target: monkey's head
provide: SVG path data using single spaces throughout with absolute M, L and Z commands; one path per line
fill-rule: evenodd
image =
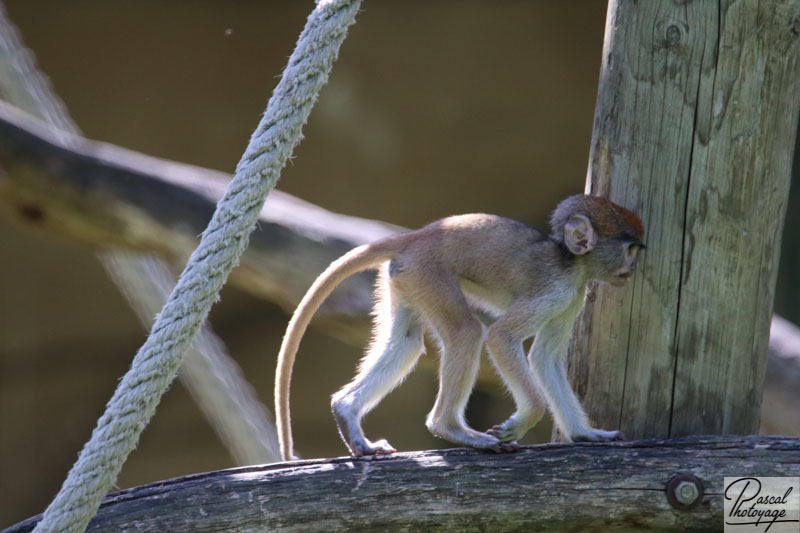
M 567 198 L 558 205 L 551 217 L 551 225 L 554 238 L 558 241 L 574 256 L 584 256 L 583 261 L 587 266 L 590 277 L 618 286 L 624 285 L 631 276 L 635 267 L 639 251 L 645 248 L 643 241 L 644 227 L 640 218 L 635 213 L 604 198 L 582 195 L 575 195 Z

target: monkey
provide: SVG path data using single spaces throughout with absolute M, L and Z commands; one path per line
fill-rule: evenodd
M 294 459 L 289 408 L 289 388 L 292 369 L 299 343 L 314 313 L 337 285 L 358 271 L 378 267 L 373 339 L 353 380 L 332 396 L 331 408 L 341 436 L 353 456 L 384 455 L 397 451 L 384 439 L 370 442 L 362 432 L 361 419 L 409 374 L 424 351 L 423 334 L 428 333 L 437 341 L 440 353 L 439 386 L 434 405 L 426 419 L 426 427 L 434 435 L 459 445 L 497 452 L 512 452 L 519 449 L 518 441 L 542 418 L 548 408 L 565 441 L 612 441 L 625 439 L 621 432 L 593 428 L 567 379 L 565 361 L 572 328 L 583 303 L 587 285 L 592 279 L 622 287 L 632 277 L 640 250 L 644 249 L 644 225 L 637 214 L 604 198 L 585 195 L 571 195 L 559 203 L 550 218 L 551 234 L 508 218 L 486 214 L 469 214 L 446 217 L 419 229 L 356 247 L 335 261 L 315 280 L 291 318 L 278 357 L 275 388 L 276 418 L 282 459 Z M 466 404 L 474 387 L 483 346 L 515 402 L 516 409 L 508 419 L 484 432 L 470 428 L 465 419 Z M 522 344 L 530 338 L 534 338 L 527 358 Z M 494 319 L 487 325 L 479 319 L 479 312 Z

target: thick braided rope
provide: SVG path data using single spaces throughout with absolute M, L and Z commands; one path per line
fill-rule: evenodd
M 246 149 L 226 194 L 220 201 L 210 223 L 161 313 L 107 406 L 96 427 L 56 497 L 46 510 L 34 532 L 83 532 L 99 506 L 101 500 L 111 487 L 128 455 L 135 447 L 141 433 L 154 413 L 159 400 L 174 378 L 184 353 L 207 315 L 230 271 L 237 264 L 269 190 L 274 186 L 285 163 L 301 136 L 301 131 L 320 90 L 325 83 L 340 46 L 359 8 L 360 0 L 320 0 L 310 16 L 263 116 Z

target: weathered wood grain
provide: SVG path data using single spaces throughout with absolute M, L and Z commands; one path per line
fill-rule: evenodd
M 642 214 L 645 223 L 647 248 L 632 286 L 621 291 L 601 286 L 590 292 L 589 302 L 573 337 L 571 375 L 597 425 L 621 429 L 631 438 L 702 433 L 752 433 L 757 430 L 769 328 L 800 99 L 800 0 L 766 1 L 610 2 L 587 185 L 588 192 L 605 196 Z
M 129 489 L 108 496 L 88 528 L 89 532 L 279 531 L 283 532 L 344 531 L 493 531 L 688 531 L 722 530 L 723 520 L 723 476 L 800 476 L 800 440 L 777 437 L 723 437 L 699 437 L 604 444 L 545 445 L 526 447 L 518 454 L 494 455 L 463 449 L 407 453 L 375 459 L 344 458 L 258 466 L 193 475 Z M 677 473 L 689 473 L 701 479 L 706 493 L 698 507 L 688 511 L 675 510 L 666 499 L 665 486 Z M 2 533 L 22 533 L 32 530 L 38 516 L 9 528 Z

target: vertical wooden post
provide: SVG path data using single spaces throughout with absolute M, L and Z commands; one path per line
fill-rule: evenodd
M 596 426 L 622 429 L 629 438 L 691 434 L 753 433 L 757 430 L 772 306 L 800 101 L 800 0 L 635 2 L 610 0 L 586 192 L 607 197 L 641 214 L 646 226 L 646 249 L 632 285 L 622 290 L 601 286 L 592 288 L 570 346 L 570 376 Z

